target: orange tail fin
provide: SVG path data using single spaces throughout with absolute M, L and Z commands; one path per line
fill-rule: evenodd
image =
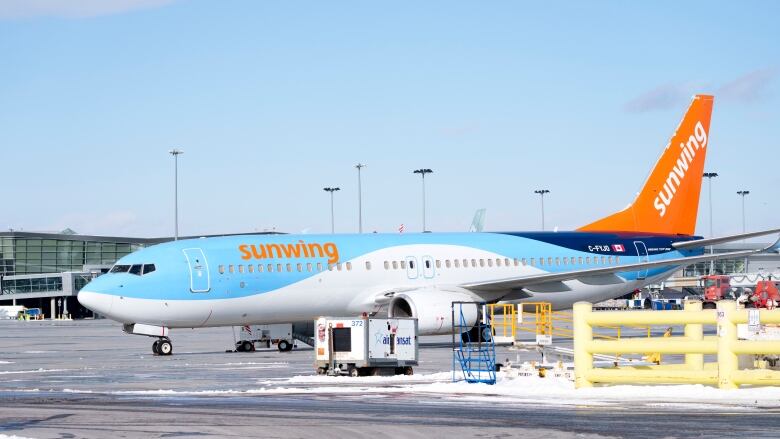
M 577 229 L 583 231 L 616 231 L 690 235 L 694 235 L 705 160 L 713 101 L 713 97 L 708 95 L 696 95 L 678 127 L 637 197 L 628 208 Z

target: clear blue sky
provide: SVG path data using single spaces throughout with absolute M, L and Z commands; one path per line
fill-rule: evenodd
M 329 232 L 329 197 L 321 188 L 336 185 L 336 229 L 342 232 L 357 231 L 357 162 L 368 163 L 363 174 L 364 230 L 393 231 L 403 222 L 409 232 L 421 229 L 420 179 L 410 171 L 424 166 L 435 171 L 428 179 L 428 228 L 435 231 L 466 230 L 476 208 L 487 208 L 486 230 L 534 230 L 540 228 L 538 187 L 552 190 L 546 200 L 547 228 L 572 229 L 628 205 L 676 126 L 694 92 L 716 94 L 706 168 L 721 175 L 714 182 L 715 234 L 741 231 L 739 189 L 747 189 L 748 230 L 780 226 L 777 161 L 779 149 L 780 3 L 774 2 L 462 2 L 301 2 L 162 0 L 8 0 L 0 3 L 0 172 L 4 188 L 0 212 L 0 229 L 59 230 L 68 227 L 85 234 L 148 236 L 171 235 L 173 227 L 173 160 L 166 152 L 174 146 L 186 151 L 180 159 L 180 234 L 200 234 L 264 230 Z M 705 186 L 697 231 L 709 235 Z

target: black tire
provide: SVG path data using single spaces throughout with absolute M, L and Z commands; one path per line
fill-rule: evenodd
M 408 376 L 414 375 L 413 374 L 413 368 L 410 366 L 406 366 L 404 369 L 404 374 Z
M 347 372 L 347 374 L 351 377 L 356 377 L 360 376 L 360 370 L 357 368 L 353 366 L 349 366 Z
M 161 355 L 158 348 L 159 344 L 159 340 L 155 340 L 153 343 L 152 348 L 153 353 L 156 355 Z
M 243 341 L 241 344 L 241 351 L 246 352 L 250 352 L 254 350 L 254 347 L 252 342 L 248 341 Z
M 317 375 L 325 375 L 327 372 L 327 368 L 323 367 L 318 367 L 316 371 Z
M 286 352 L 291 350 L 292 346 L 288 341 L 284 340 L 280 340 L 277 346 L 279 351 L 282 352 Z
M 172 353 L 172 343 L 168 340 L 163 339 L 158 342 L 158 351 L 160 355 L 165 355 L 163 356 L 171 355 Z

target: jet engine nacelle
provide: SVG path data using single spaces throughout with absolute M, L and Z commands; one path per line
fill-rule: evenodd
M 448 334 L 452 332 L 452 317 L 453 313 L 452 302 L 473 302 L 475 298 L 465 293 L 461 292 L 434 290 L 416 290 L 396 294 L 389 303 L 388 312 L 389 317 L 413 317 L 418 319 L 418 331 L 422 335 Z M 478 318 L 478 304 L 462 304 L 462 311 L 465 321 L 466 331 L 475 325 Z M 460 307 L 455 306 L 456 322 L 460 319 Z

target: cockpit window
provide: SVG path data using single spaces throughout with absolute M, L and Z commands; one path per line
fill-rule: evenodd
M 156 268 L 154 264 L 144 264 L 143 269 L 143 274 L 145 275 L 149 273 L 154 272 Z
M 110 271 L 110 273 L 123 273 L 127 272 L 130 268 L 130 265 L 115 265 Z
M 142 265 L 141 264 L 131 265 L 129 272 L 130 274 L 139 275 L 141 274 Z

